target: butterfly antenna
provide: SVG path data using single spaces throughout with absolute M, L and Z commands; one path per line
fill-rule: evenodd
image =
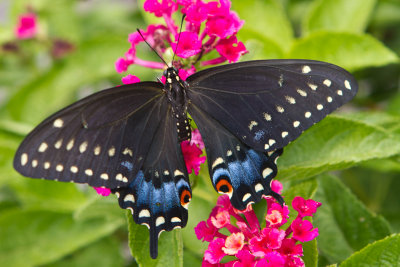
M 146 40 L 142 34 L 140 30 L 140 29 L 137 28 L 137 31 L 142 38 L 143 40 L 152 50 L 165 64 L 168 68 L 169 67 L 167 63 L 158 53 Z
M 173 63 L 176 53 L 178 47 L 181 34 L 182 30 L 183 23 L 184 19 L 186 16 L 186 14 L 183 14 L 181 22 L 180 29 L 178 37 L 177 44 L 175 48 L 174 54 L 173 55 L 172 61 Z

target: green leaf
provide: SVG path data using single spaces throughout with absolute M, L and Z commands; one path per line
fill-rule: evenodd
M 374 123 L 365 123 L 364 121 L 351 118 L 353 116 L 340 115 L 335 116 L 329 116 L 303 133 L 297 140 L 287 146 L 282 156 L 278 161 L 278 174 L 280 179 L 301 179 L 313 176 L 320 173 L 331 170 L 346 168 L 360 162 L 373 159 L 386 158 L 400 153 L 400 135 L 388 131 L 379 125 L 374 125 Z
M 64 214 L 45 211 L 33 211 L 31 210 L 23 211 L 15 209 L 7 212 L 3 212 L 0 216 L 0 258 L 3 266 L 32 266 L 49 263 L 59 259 L 74 251 L 108 235 L 113 232 L 123 224 L 125 220 L 115 220 L 109 221 L 102 218 L 87 220 L 74 220 L 70 214 Z
M 123 256 L 121 252 L 121 244 L 115 238 L 109 237 L 105 238 L 86 247 L 81 249 L 73 254 L 66 257 L 58 261 L 41 267 L 67 267 L 86 266 L 107 267 L 111 266 L 116 267 L 121 267 L 125 266 Z
M 398 62 L 399 59 L 395 53 L 386 47 L 378 40 L 366 34 L 341 33 L 327 32 L 317 32 L 307 36 L 307 37 L 296 40 L 291 50 L 287 56 L 289 58 L 314 59 L 329 62 L 340 66 L 351 71 L 358 69 L 374 66 L 381 66 Z
M 395 234 L 373 243 L 367 246 L 361 250 L 355 253 L 346 260 L 342 262 L 341 267 L 358 266 L 399 266 L 400 260 L 400 234 Z
M 317 242 L 315 238 L 314 240 L 307 242 L 303 243 L 303 251 L 304 255 L 302 258 L 305 264 L 305 266 L 310 267 L 317 267 L 318 265 L 318 257 Z
M 314 31 L 324 30 L 361 33 L 366 29 L 370 17 L 377 0 L 318 0 L 313 2 L 311 9 L 307 16 L 305 18 L 303 25 L 303 33 L 307 34 Z
M 173 230 L 170 232 L 163 232 L 160 237 L 158 243 L 158 256 L 155 260 L 150 257 L 149 244 L 149 232 L 146 226 L 136 224 L 133 220 L 132 215 L 129 210 L 126 213 L 128 219 L 129 239 L 129 244 L 132 254 L 139 266 L 144 266 L 148 267 L 157 266 L 183 266 L 183 244 L 180 230 Z
M 255 0 L 232 0 L 232 10 L 236 11 L 239 15 L 240 19 L 244 20 L 245 22 L 242 28 L 239 32 L 246 31 L 256 32 L 268 39 L 276 43 L 284 51 L 288 50 L 293 40 L 293 31 L 289 20 L 281 4 L 275 0 L 265 0 L 261 1 Z
M 333 263 L 342 261 L 356 251 L 367 245 L 369 243 L 382 238 L 390 234 L 389 225 L 385 219 L 370 212 L 366 208 L 337 178 L 331 176 L 325 175 L 319 178 L 320 186 L 315 199 L 323 204 L 318 210 L 314 217 L 314 225 L 319 228 L 318 246 L 322 254 Z
M 243 29 L 238 32 L 238 40 L 243 41 L 245 45 L 248 52 L 240 58 L 240 61 L 254 60 L 261 59 L 274 59 L 283 58 L 284 52 L 280 46 L 274 41 L 257 32 L 250 30 Z

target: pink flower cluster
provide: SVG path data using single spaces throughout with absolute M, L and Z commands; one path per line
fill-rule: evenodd
M 216 207 L 212 211 L 207 221 L 201 221 L 195 228 L 195 232 L 199 240 L 210 242 L 208 248 L 205 252 L 202 266 L 233 266 L 237 267 L 246 266 L 254 266 L 258 267 L 265 266 L 304 266 L 304 261 L 300 258 L 303 254 L 302 244 L 297 242 L 307 242 L 312 240 L 318 236 L 318 228 L 313 228 L 312 222 L 302 219 L 306 216 L 313 216 L 317 209 L 322 204 L 311 199 L 306 200 L 301 197 L 295 197 L 292 203 L 293 208 L 298 212 L 297 216 L 285 230 L 281 229 L 287 223 L 289 216 L 289 210 L 286 205 L 282 206 L 270 197 L 265 197 L 268 208 L 265 218 L 266 227 L 262 229 L 255 213 L 250 204 L 245 211 L 236 210 L 231 205 L 228 196 L 224 195 L 219 197 Z M 282 186 L 279 182 L 273 181 L 272 186 L 272 190 L 279 193 Z M 225 256 L 235 256 L 236 259 L 222 264 L 221 262 Z M 222 233 L 224 228 L 229 231 L 230 235 L 226 235 Z
M 236 13 L 230 10 L 231 4 L 230 0 L 224 0 L 205 2 L 201 0 L 146 0 L 144 4 L 145 11 L 152 13 L 156 16 L 164 18 L 165 25 L 159 24 L 149 25 L 146 30 L 142 30 L 141 33 L 148 43 L 165 59 L 170 58 L 176 51 L 176 55 L 184 60 L 185 64 L 178 61 L 171 63 L 176 67 L 180 69 L 186 69 L 186 76 L 195 73 L 194 65 L 199 62 L 201 66 L 219 64 L 226 61 L 235 62 L 247 51 L 243 43 L 237 40 L 236 34 L 243 24 Z M 118 73 L 125 72 L 132 63 L 151 68 L 162 69 L 166 66 L 160 62 L 147 61 L 139 58 L 136 54 L 136 46 L 140 43 L 144 41 L 138 32 L 130 33 L 128 40 L 131 44 L 130 49 L 125 53 L 124 57 L 119 58 L 114 65 Z M 185 30 L 179 33 L 177 25 L 172 18 L 172 14 L 178 11 L 185 15 Z M 219 56 L 215 58 L 200 62 L 201 58 L 214 50 L 218 51 Z
M 35 14 L 33 13 L 26 13 L 20 15 L 15 29 L 15 34 L 18 39 L 27 39 L 32 38 L 36 35 L 37 31 L 37 19 Z

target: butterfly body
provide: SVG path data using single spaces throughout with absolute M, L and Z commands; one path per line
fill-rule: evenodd
M 166 79 L 164 87 L 168 101 L 171 105 L 173 117 L 176 119 L 176 124 L 178 137 L 178 141 L 181 142 L 185 140 L 189 140 L 191 137 L 191 129 L 190 122 L 187 116 L 188 97 L 187 96 L 187 84 L 179 77 L 178 70 L 173 67 L 169 67 L 163 74 Z
M 282 203 L 282 198 L 270 189 L 270 182 L 277 173 L 276 161 L 282 152 L 282 148 L 295 139 L 305 130 L 354 97 L 357 91 L 357 81 L 345 70 L 329 63 L 307 60 L 260 60 L 224 65 L 197 72 L 183 81 L 175 68 L 168 68 L 164 74 L 166 83 L 144 82 L 111 88 L 91 95 L 55 113 L 41 123 L 27 136 L 18 149 L 14 161 L 14 168 L 25 176 L 29 177 L 90 184 L 90 186 L 110 188 L 118 197 L 119 205 L 125 209 L 130 209 L 136 223 L 146 225 L 150 230 L 150 253 L 153 258 L 157 257 L 157 243 L 160 232 L 185 227 L 188 217 L 188 208 L 192 193 L 180 143 L 191 138 L 189 114 L 196 124 L 204 141 L 211 181 L 217 192 L 229 195 L 232 205 L 241 210 L 265 196 L 272 196 Z

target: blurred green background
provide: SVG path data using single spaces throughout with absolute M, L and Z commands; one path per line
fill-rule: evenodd
M 193 193 L 188 225 L 184 230 L 161 234 L 159 260 L 153 261 L 148 258 L 147 227 L 134 225 L 125 212 L 120 209 L 115 196 L 100 197 L 92 189 L 85 186 L 24 178 L 12 169 L 13 154 L 25 135 L 44 118 L 68 104 L 93 92 L 121 84 L 120 78 L 130 72 L 143 80 L 155 80 L 161 73 L 132 65 L 126 74 L 117 74 L 113 63 L 129 49 L 128 34 L 157 20 L 151 15 L 145 14 L 141 8 L 143 1 L 123 0 L 0 0 L 0 266 L 138 266 L 199 266 L 207 244 L 196 240 L 193 229 L 200 220 L 206 220 L 217 198 L 208 177 L 207 167 L 203 166 L 199 176 L 192 175 Z M 355 99 L 333 115 L 314 126 L 286 148 L 284 155 L 278 162 L 279 174 L 277 178 L 284 183 L 284 194 L 287 204 L 296 195 L 314 199 L 323 203 L 312 223 L 321 230 L 317 241 L 305 245 L 305 261 L 307 266 L 322 266 L 341 262 L 345 265 L 379 265 L 384 258 L 390 266 L 400 265 L 400 206 L 400 69 L 398 56 L 400 52 L 400 0 L 233 0 L 233 8 L 246 23 L 237 36 L 250 51 L 241 60 L 283 58 L 306 58 L 327 61 L 341 66 L 352 72 L 359 82 L 360 89 Z M 14 29 L 18 15 L 25 13 L 29 8 L 38 15 L 39 32 L 33 40 L 15 40 Z M 140 57 L 158 60 L 144 44 L 137 53 Z M 54 55 L 54 43 L 67 45 L 64 53 Z M 258 205 L 261 215 L 265 207 Z

